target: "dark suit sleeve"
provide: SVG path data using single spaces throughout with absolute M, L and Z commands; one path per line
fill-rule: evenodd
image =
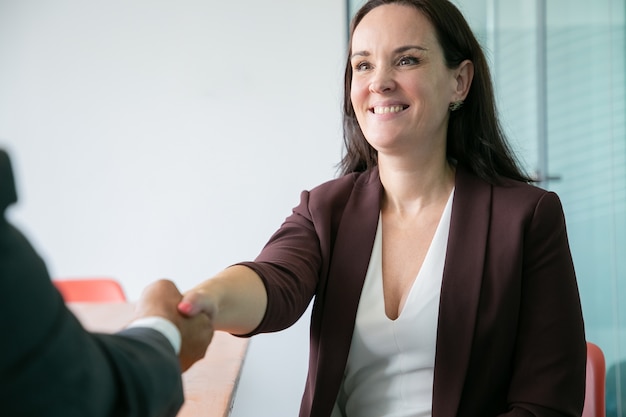
M 175 352 L 165 337 L 153 330 L 140 328 L 128 329 L 116 335 L 93 334 L 86 331 L 66 307 L 61 297 L 52 285 L 44 263 L 21 233 L 0 218 L 0 303 L 2 310 L 0 317 L 0 332 L 3 340 L 0 346 L 0 400 L 2 415 L 19 416 L 81 416 L 174 416 L 181 405 L 183 397 L 179 365 Z

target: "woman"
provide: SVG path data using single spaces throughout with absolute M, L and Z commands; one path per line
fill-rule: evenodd
M 461 14 L 446 0 L 373 0 L 366 3 L 353 20 L 345 86 L 344 122 L 346 146 L 342 176 L 301 194 L 301 202 L 254 261 L 234 265 L 187 293 L 178 309 L 191 316 L 203 310 L 213 316 L 215 328 L 246 336 L 284 329 L 295 322 L 314 298 L 311 322 L 310 364 L 300 416 L 396 417 L 509 416 L 581 416 L 585 374 L 585 339 L 578 291 L 560 202 L 556 195 L 532 186 L 518 167 L 499 129 L 488 70 L 482 51 Z

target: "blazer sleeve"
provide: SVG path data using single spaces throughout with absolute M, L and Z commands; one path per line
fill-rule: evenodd
M 524 238 L 523 252 L 520 312 L 514 361 L 515 365 L 510 385 L 508 402 L 511 408 L 504 416 L 581 416 L 584 398 L 586 355 L 586 346 L 582 313 L 574 268 L 567 237 L 565 221 L 560 201 L 555 193 L 548 192 L 538 202 Z
M 302 316 L 314 295 L 317 286 L 322 260 L 318 231 L 315 227 L 313 217 L 309 207 L 310 193 L 305 191 L 301 193 L 300 203 L 285 220 L 279 229 L 271 237 L 254 262 L 244 262 L 238 263 L 250 268 L 256 272 L 264 283 L 268 298 L 268 305 L 263 319 L 257 328 L 250 333 L 242 336 L 248 337 L 258 333 L 280 331 L 290 326 Z
M 67 308 L 52 284 L 45 265 L 24 236 L 0 217 L 0 303 L 2 310 L 0 317 L 0 331 L 3 341 L 0 345 L 0 401 L 3 415 L 20 416 L 174 416 L 183 402 L 182 384 L 177 356 L 166 338 L 154 330 L 143 328 L 129 329 L 114 335 L 88 333 Z

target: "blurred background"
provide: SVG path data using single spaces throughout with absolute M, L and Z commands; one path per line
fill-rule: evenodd
M 46 260 L 53 278 L 111 276 L 120 280 L 130 300 L 137 298 L 145 284 L 165 276 L 185 290 L 234 262 L 252 259 L 299 200 L 299 193 L 335 176 L 341 153 L 341 97 L 349 18 L 362 1 L 318 0 L 314 1 L 118 0 L 0 0 L 0 145 L 12 155 L 20 202 L 7 212 L 11 220 L 25 232 Z M 563 202 L 584 310 L 588 339 L 602 347 L 607 359 L 607 416 L 626 416 L 626 305 L 626 222 L 626 1 L 620 0 L 538 0 L 456 0 L 487 52 L 492 68 L 498 102 L 505 128 L 527 169 L 541 179 L 541 186 L 558 192 Z M 308 343 L 308 313 L 293 327 L 280 333 L 255 337 L 250 344 L 232 416 L 297 416 L 306 370 Z

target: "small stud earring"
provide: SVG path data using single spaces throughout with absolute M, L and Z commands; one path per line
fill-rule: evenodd
M 463 100 L 458 100 L 449 104 L 449 110 L 453 112 L 458 110 L 462 107 L 463 103 Z

